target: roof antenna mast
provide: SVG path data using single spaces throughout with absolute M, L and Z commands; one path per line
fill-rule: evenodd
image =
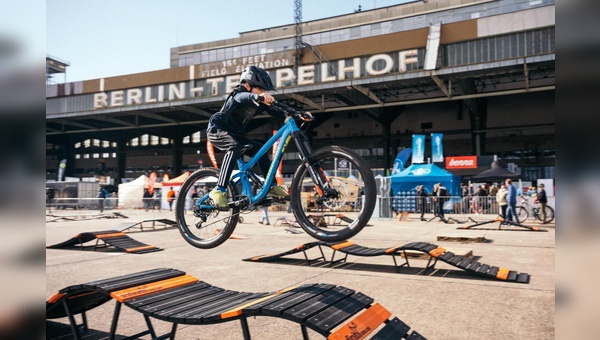
M 300 65 L 303 54 L 303 48 L 304 46 L 302 40 L 302 0 L 294 0 L 294 10 L 295 32 L 295 58 L 294 69 L 296 76 L 298 73 L 298 68 Z M 297 82 L 297 75 L 296 78 L 296 84 Z

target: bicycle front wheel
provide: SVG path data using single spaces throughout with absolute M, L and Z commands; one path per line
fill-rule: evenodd
M 187 242 L 195 247 L 203 249 L 208 249 L 216 247 L 226 241 L 231 235 L 235 229 L 238 222 L 240 207 L 230 208 L 225 211 L 221 211 L 213 207 L 213 202 L 208 196 L 208 192 L 204 193 L 201 189 L 208 185 L 215 186 L 214 178 L 218 178 L 219 170 L 212 168 L 203 168 L 191 174 L 183 184 L 177 198 L 176 207 L 176 216 L 177 226 L 182 236 Z M 228 191 L 228 201 L 232 201 L 231 197 L 236 196 L 236 188 L 230 184 Z M 195 190 L 196 195 L 193 195 Z
M 319 190 L 308 173 L 308 169 L 304 164 L 299 167 L 294 175 L 290 192 L 290 196 L 293 213 L 302 228 L 311 236 L 324 242 L 336 242 L 343 241 L 355 235 L 365 227 L 373 212 L 376 200 L 376 185 L 373 175 L 367 162 L 352 150 L 338 146 L 329 146 L 314 151 L 309 157 L 309 162 L 315 171 L 324 174 L 328 181 L 324 191 Z
M 522 223 L 529 217 L 529 214 L 526 208 L 522 206 L 517 206 L 516 209 L 516 213 L 518 217 L 519 222 Z

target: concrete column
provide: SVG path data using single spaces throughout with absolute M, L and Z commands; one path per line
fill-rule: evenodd
M 175 177 L 180 175 L 181 174 L 183 154 L 183 146 L 182 140 L 183 142 L 183 136 L 178 135 L 174 138 L 173 147 L 173 155 L 172 166 L 173 172 L 172 176 Z
M 120 135 L 117 140 L 117 164 L 116 169 L 117 177 L 115 180 L 115 185 L 121 184 L 122 180 L 125 176 L 126 165 L 127 157 L 127 151 L 126 147 L 127 139 L 124 135 Z

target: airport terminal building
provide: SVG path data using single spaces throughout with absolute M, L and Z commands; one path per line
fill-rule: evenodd
M 244 32 L 235 38 L 175 47 L 170 50 L 170 68 L 126 75 L 46 86 L 46 159 L 47 179 L 56 179 L 60 162 L 66 160 L 65 174 L 72 177 L 109 176 L 119 182 L 124 178 L 133 178 L 152 172 L 176 177 L 183 172 L 211 165 L 206 146 L 205 132 L 209 117 L 220 109 L 227 94 L 239 81 L 239 74 L 246 65 L 257 65 L 268 70 L 277 88 L 275 99 L 313 113 L 316 118 L 305 130 L 315 148 L 333 143 L 354 149 L 368 161 L 378 175 L 392 168 L 396 153 L 411 146 L 413 134 L 443 133 L 444 162 L 438 164 L 465 178 L 488 168 L 494 157 L 529 181 L 555 177 L 555 0 L 430 0 L 412 2 L 311 21 Z M 281 124 L 265 115 L 255 118 L 249 125 L 248 136 L 265 141 Z M 288 152 L 283 159 L 283 177 L 291 176 L 300 162 L 294 152 Z M 469 157 L 476 162 L 474 167 L 453 167 L 452 156 Z M 224 155 L 217 150 L 216 158 L 220 161 Z

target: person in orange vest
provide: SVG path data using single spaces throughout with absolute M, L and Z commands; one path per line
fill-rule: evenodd
M 167 194 L 167 201 L 169 205 L 169 209 L 172 213 L 172 206 L 174 199 L 175 201 L 176 195 L 176 194 L 172 187 L 170 187 L 170 189 Z

